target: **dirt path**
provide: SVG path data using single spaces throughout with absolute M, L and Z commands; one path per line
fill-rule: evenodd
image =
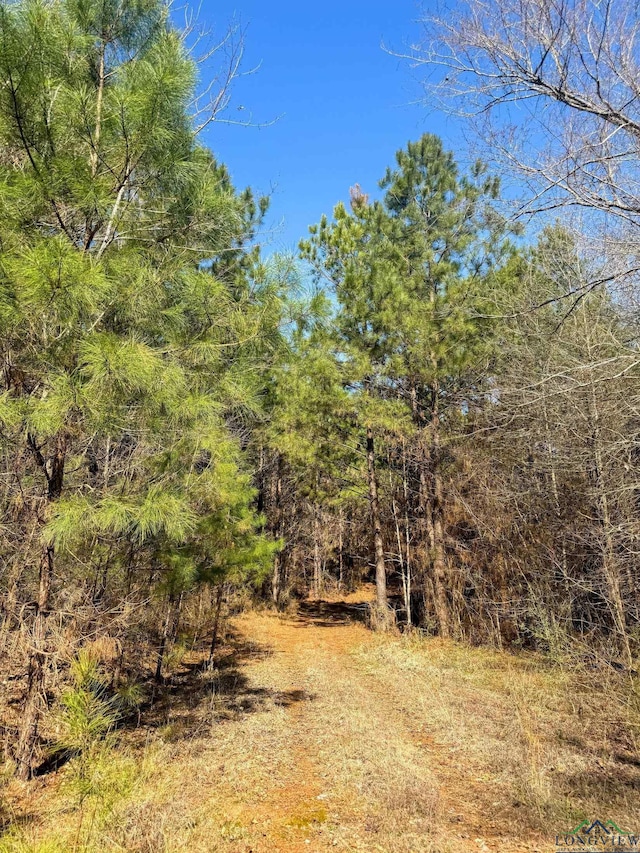
M 419 851 L 501 851 L 507 844 L 510 852 L 551 849 L 550 839 L 546 843 L 529 832 L 523 839 L 510 828 L 511 812 L 519 803 L 507 802 L 475 755 L 441 741 L 435 731 L 441 723 L 441 714 L 448 704 L 439 694 L 416 698 L 411 673 L 399 678 L 395 667 L 379 666 L 361 654 L 378 641 L 354 616 L 358 609 L 334 603 L 309 603 L 292 619 L 267 614 L 248 614 L 234 621 L 234 629 L 249 645 L 242 669 L 246 710 L 252 697 L 261 697 L 251 714 L 236 728 L 236 746 L 251 752 L 243 779 L 224 777 L 219 805 L 226 813 L 226 831 L 230 849 L 262 853 L 262 851 L 384 850 L 384 853 L 419 853 Z M 437 710 L 438 726 L 430 726 L 429 709 Z
M 604 689 L 605 704 L 588 681 L 533 654 L 513 654 L 446 641 L 375 634 L 362 625 L 365 604 L 355 599 L 339 602 L 305 602 L 294 616 L 250 612 L 232 619 L 213 670 L 203 666 L 204 647 L 183 652 L 164 688 L 144 712 L 138 725 L 122 731 L 118 745 L 97 761 L 90 810 L 73 807 L 67 785 L 79 766 L 72 763 L 24 788 L 17 783 L 8 791 L 18 822 L 17 846 L 0 846 L 9 853 L 98 853 L 326 853 L 333 850 L 373 853 L 552 853 L 556 834 L 564 834 L 585 818 L 613 819 L 621 827 L 640 828 L 640 763 L 637 759 L 634 722 L 624 701 L 615 703 L 617 681 Z

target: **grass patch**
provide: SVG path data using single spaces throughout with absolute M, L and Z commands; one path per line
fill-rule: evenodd
M 435 740 L 436 751 L 460 756 L 459 776 L 478 789 L 477 800 L 492 800 L 492 808 L 525 829 L 546 830 L 550 822 L 562 825 L 587 814 L 615 813 L 623 825 L 640 826 L 638 795 L 640 787 L 640 761 L 637 756 L 639 724 L 638 683 L 609 670 L 591 671 L 584 667 L 554 662 L 533 654 L 513 654 L 433 639 L 378 637 L 352 652 L 359 668 L 383 682 L 390 693 L 398 693 L 410 673 L 411 689 L 405 692 L 405 709 L 416 716 L 418 730 L 427 730 Z
M 301 810 L 286 821 L 286 825 L 300 829 L 306 828 L 315 824 L 322 824 L 326 822 L 328 818 L 328 813 L 326 808 L 312 806 Z

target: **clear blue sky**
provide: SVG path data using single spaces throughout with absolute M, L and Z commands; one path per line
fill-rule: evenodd
M 457 147 L 452 123 L 417 102 L 423 93 L 409 64 L 384 52 L 381 42 L 399 50 L 419 37 L 420 5 L 412 0 L 327 0 L 323 2 L 246 0 L 203 0 L 199 20 L 221 33 L 234 15 L 246 28 L 245 70 L 260 64 L 258 72 L 237 81 L 229 117 L 261 123 L 280 117 L 273 125 L 260 128 L 216 124 L 207 131 L 204 141 L 229 168 L 237 187 L 250 186 L 273 197 L 263 241 L 267 252 L 294 249 L 309 227 L 341 199 L 347 199 L 349 187 L 358 181 L 364 190 L 372 193 L 398 148 L 427 131 L 439 133 L 452 148 Z

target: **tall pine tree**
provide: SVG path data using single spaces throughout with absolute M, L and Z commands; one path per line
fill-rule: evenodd
M 311 229 L 311 238 L 301 244 L 303 256 L 312 263 L 318 276 L 329 281 L 338 303 L 337 333 L 345 348 L 357 354 L 362 370 L 357 390 L 370 402 L 364 407 L 369 463 L 370 495 L 379 607 L 385 607 L 385 570 L 379 522 L 375 448 L 376 418 L 391 401 L 410 412 L 415 436 L 411 461 L 413 513 L 419 526 L 420 573 L 442 636 L 452 633 L 451 596 L 452 581 L 446 551 L 444 508 L 447 499 L 444 483 L 447 456 L 443 447 L 443 428 L 463 412 L 478 383 L 478 371 L 486 361 L 488 326 L 481 318 L 483 301 L 490 286 L 490 273 L 509 248 L 504 238 L 504 224 L 491 205 L 498 192 L 497 180 L 486 175 L 484 165 L 475 163 L 468 176 L 461 175 L 451 153 L 444 150 L 440 139 L 428 133 L 396 154 L 396 168 L 389 168 L 380 185 L 384 198 L 372 202 L 357 188 L 352 193 L 350 212 L 341 203 L 335 208 L 333 221 L 323 220 Z
M 20 777 L 28 778 L 37 761 L 38 730 L 49 687 L 49 670 L 70 584 L 77 584 L 96 606 L 108 585 L 120 583 L 131 589 L 142 566 L 162 585 L 171 605 L 197 579 L 209 580 L 239 563 L 256 570 L 269 562 L 270 548 L 257 536 L 249 477 L 242 470 L 241 446 L 228 427 L 239 411 L 254 409 L 256 386 L 249 380 L 259 338 L 272 333 L 271 295 L 258 293 L 245 283 L 250 261 L 244 247 L 265 204 L 235 191 L 224 168 L 198 143 L 189 111 L 197 81 L 196 68 L 163 3 L 153 0 L 28 0 L 0 7 L 0 330 L 3 386 L 0 395 L 0 434 L 7 476 L 2 500 L 8 528 L 2 556 L 8 568 L 4 612 L 10 628 L 18 610 L 28 614 L 29 635 L 25 651 L 28 674 L 15 756 Z

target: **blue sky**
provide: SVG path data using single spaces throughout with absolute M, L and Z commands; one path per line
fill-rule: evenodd
M 422 94 L 417 78 L 407 63 L 387 54 L 381 47 L 382 42 L 399 51 L 419 36 L 420 5 L 412 0 L 326 0 L 322 3 L 248 0 L 203 0 L 199 20 L 221 33 L 234 17 L 246 27 L 245 70 L 260 64 L 260 70 L 237 81 L 229 117 L 258 123 L 278 120 L 267 127 L 211 126 L 203 140 L 229 168 L 237 187 L 250 186 L 273 197 L 262 241 L 267 252 L 292 250 L 323 213 L 330 214 L 336 201 L 348 198 L 349 187 L 358 181 L 365 191 L 373 192 L 396 150 L 427 131 L 440 134 L 451 148 L 456 148 L 456 133 L 452 122 L 417 102 Z

